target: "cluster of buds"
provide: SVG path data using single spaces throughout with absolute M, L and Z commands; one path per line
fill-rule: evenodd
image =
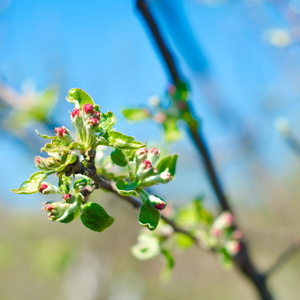
M 48 212 L 48 219 L 52 221 L 56 221 L 57 220 L 64 215 L 67 210 L 69 209 L 71 204 L 68 203 L 64 201 L 60 201 L 58 202 L 48 202 L 44 203 L 43 202 L 45 211 Z
M 93 137 L 95 137 L 95 132 L 98 127 L 100 119 L 100 112 L 96 111 L 94 106 L 92 104 L 86 103 L 88 104 L 83 105 L 82 109 L 75 108 L 71 113 L 71 120 L 76 131 L 76 134 L 79 140 L 88 145 L 92 145 L 93 141 Z
M 243 237 L 243 233 L 239 230 L 232 230 L 232 226 L 234 225 L 234 218 L 232 214 L 226 211 L 225 211 L 215 220 L 212 226 L 211 231 L 211 235 L 217 238 L 219 238 L 223 235 L 225 235 L 227 240 L 228 238 L 230 239 L 225 242 L 225 247 L 229 254 L 234 255 L 235 255 L 240 251 L 242 247 L 240 241 Z
M 161 152 L 156 148 L 154 147 L 149 151 L 145 148 L 138 149 L 136 153 L 135 160 L 137 167 L 136 177 L 140 182 L 140 186 L 145 187 L 161 183 L 166 183 L 172 180 L 172 176 L 168 169 L 167 169 L 159 174 L 157 168 L 155 168 L 155 164 L 159 158 Z
M 37 167 L 42 170 L 47 171 L 53 170 L 61 165 L 61 157 L 55 153 L 53 154 L 51 153 L 52 156 L 44 158 L 40 156 L 36 156 L 34 160 L 36 167 Z

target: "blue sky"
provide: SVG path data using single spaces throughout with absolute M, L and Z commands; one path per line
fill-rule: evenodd
M 290 29 L 290 25 L 276 8 L 267 2 L 260 3 L 237 1 L 207 4 L 194 0 L 155 0 L 149 4 L 177 58 L 177 62 L 184 75 L 190 82 L 192 99 L 197 113 L 202 119 L 203 129 L 212 148 L 225 185 L 230 189 L 239 178 L 243 168 L 247 167 L 247 158 L 239 153 L 239 124 L 246 124 L 253 132 L 255 140 L 255 155 L 268 171 L 278 176 L 287 171 L 289 165 L 297 166 L 297 160 L 280 139 L 272 124 L 278 116 L 286 116 L 294 127 L 298 126 L 300 64 L 299 47 L 296 42 L 286 47 L 274 47 L 264 40 L 264 33 L 271 28 Z M 7 8 L 0 7 L 0 78 L 19 91 L 23 82 L 29 79 L 35 82 L 38 91 L 54 85 L 59 88 L 59 102 L 52 118 L 58 123 L 62 122 L 72 108 L 63 98 L 71 87 L 79 87 L 87 91 L 101 107 L 103 111 L 113 110 L 118 118 L 117 129 L 135 136 L 140 140 L 161 141 L 161 134 L 158 127 L 151 123 L 132 125 L 125 122 L 120 113 L 121 107 L 143 105 L 152 94 L 161 95 L 168 84 L 168 78 L 133 1 L 116 0 L 112 1 L 36 1 L 6 0 Z M 0 153 L 6 156 L 2 163 L 4 168 L 16 170 L 21 163 L 22 169 L 5 175 L 1 182 L 5 186 L 16 187 L 35 170 L 32 157 L 37 154 L 28 153 L 26 149 L 3 131 L 0 135 Z M 209 194 L 204 174 L 193 168 L 196 155 L 185 137 L 182 142 L 172 146 L 170 150 L 180 152 L 182 157 L 179 166 L 183 169 L 177 179 L 187 182 L 191 172 L 193 179 L 191 185 L 201 181 L 201 188 Z M 222 122 L 215 108 L 202 92 L 203 78 L 208 78 L 220 96 L 222 109 L 227 113 Z M 180 192 L 173 192 L 175 184 L 168 191 L 173 197 L 182 198 L 187 191 L 190 196 L 198 194 L 199 186 L 195 190 L 188 185 Z M 5 195 L 17 203 L 24 200 L 17 200 L 5 187 Z

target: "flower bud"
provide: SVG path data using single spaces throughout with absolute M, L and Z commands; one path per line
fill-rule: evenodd
M 71 134 L 69 130 L 64 126 L 60 127 L 56 127 L 55 130 L 54 130 L 59 140 L 60 140 L 64 142 L 68 142 L 70 143 L 74 141 L 74 139 Z
M 154 121 L 158 123 L 162 123 L 161 124 L 165 122 L 166 118 L 166 115 L 163 113 L 160 112 L 156 114 L 153 116 Z
M 160 151 L 155 147 L 153 147 L 150 151 L 147 158 L 148 158 L 148 160 L 152 163 L 156 162 L 158 159 L 160 155 Z
M 233 225 L 234 221 L 234 218 L 230 212 L 225 211 L 215 220 L 212 227 L 220 229 L 227 228 Z
M 165 171 L 157 175 L 150 176 L 146 178 L 141 182 L 140 186 L 145 187 L 143 188 L 148 187 L 157 184 L 163 183 L 164 184 L 170 182 L 172 179 L 171 172 L 170 174 L 168 167 Z M 157 172 L 157 170 L 155 167 L 154 170 L 156 169 Z
M 40 187 L 39 192 L 42 194 L 59 194 L 60 192 L 60 190 L 55 186 L 51 184 L 46 182 L 42 182 L 41 186 Z
M 99 123 L 99 122 L 96 118 L 92 117 L 88 119 L 87 123 L 90 125 L 92 125 L 92 127 L 96 127 Z
M 215 237 L 220 237 L 222 233 L 222 230 L 219 228 L 212 228 L 211 230 L 211 234 Z
M 146 148 L 141 148 L 137 150 L 135 156 L 136 154 L 136 163 L 139 163 L 145 160 L 147 157 L 148 152 Z
M 80 110 L 76 108 L 74 108 L 71 114 L 72 118 L 75 118 L 80 116 Z
M 44 158 L 40 157 L 41 156 L 36 156 L 34 160 L 36 167 L 37 167 L 42 170 L 49 170 L 49 169 L 46 164 Z
M 168 88 L 168 92 L 171 96 L 175 94 L 176 92 L 176 86 L 172 84 L 170 84 Z
M 92 105 L 88 103 L 88 104 L 83 105 L 83 109 L 86 114 L 90 114 L 93 115 L 94 111 L 94 109 L 93 105 Z
M 72 194 L 64 194 L 63 196 L 64 200 L 68 203 L 72 203 L 74 200 L 74 198 Z
M 150 161 L 148 160 L 144 160 L 139 166 L 137 172 L 137 176 L 140 180 L 141 179 L 147 176 L 152 170 L 152 165 Z
M 242 247 L 240 243 L 236 241 L 228 241 L 227 243 L 226 241 L 225 247 L 229 254 L 234 255 L 236 255 L 239 251 L 240 253 L 240 251 Z
M 61 217 L 70 207 L 71 204 L 67 203 L 64 201 L 61 201 L 57 202 L 48 202 L 44 203 L 44 208 L 48 213 L 48 219 L 54 221 Z
M 99 122 L 100 118 L 100 113 L 97 111 L 95 111 L 94 118 L 96 118 Z
M 243 237 L 243 232 L 240 230 L 235 230 L 232 234 L 235 240 L 241 240 Z
M 158 210 L 163 210 L 166 206 L 167 205 L 165 201 L 161 198 L 155 195 L 156 196 L 152 195 L 148 195 L 150 196 L 148 198 L 152 207 Z

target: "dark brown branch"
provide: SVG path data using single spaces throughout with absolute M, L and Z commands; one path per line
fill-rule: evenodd
M 212 160 L 204 139 L 201 134 L 199 128 L 190 123 L 187 122 L 187 129 L 191 138 L 195 145 L 204 163 L 211 184 L 223 211 L 225 210 L 233 212 L 225 196 L 219 180 Z M 172 80 L 176 85 L 180 84 L 182 80 L 180 79 L 178 70 L 177 70 L 170 51 L 166 46 L 154 19 L 150 12 L 146 3 L 144 0 L 137 0 L 137 6 L 147 24 L 159 50 L 168 68 L 168 72 L 171 74 Z M 245 276 L 249 278 L 256 288 L 262 300 L 272 300 L 273 298 L 266 284 L 266 277 L 255 268 L 249 255 L 245 241 L 241 241 L 242 248 L 238 255 L 235 258 L 235 265 Z M 192 114 L 193 110 L 191 105 L 189 105 L 188 110 Z
M 297 240 L 297 241 L 291 244 L 278 258 L 275 262 L 268 270 L 265 274 L 266 277 L 268 277 L 271 275 L 285 263 L 287 262 L 287 260 L 291 258 L 296 252 L 300 251 L 300 240 Z

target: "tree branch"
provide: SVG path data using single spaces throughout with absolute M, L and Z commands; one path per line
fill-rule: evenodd
M 282 253 L 271 267 L 266 271 L 265 276 L 268 277 L 270 276 L 285 263 L 289 259 L 297 252 L 300 250 L 300 239 L 293 243 Z
M 209 150 L 203 137 L 199 130 L 199 126 L 194 126 L 194 124 L 186 122 L 187 126 L 187 130 L 203 161 L 211 184 L 219 202 L 220 206 L 223 211 L 226 210 L 232 213 L 233 211 L 225 196 L 212 160 Z M 154 19 L 149 10 L 146 1 L 142 0 L 137 0 L 137 7 L 141 13 L 160 52 L 168 68 L 168 72 L 171 76 L 171 81 L 177 85 L 181 83 L 182 81 L 178 75 L 179 73 L 174 62 L 170 51 L 167 47 L 162 37 Z M 266 277 L 255 268 L 249 255 L 246 243 L 244 240 L 241 242 L 242 248 L 238 255 L 235 258 L 235 265 L 243 274 L 249 278 L 256 288 L 262 300 L 272 300 L 273 298 L 266 284 Z M 190 103 L 187 110 L 193 115 L 193 110 Z

